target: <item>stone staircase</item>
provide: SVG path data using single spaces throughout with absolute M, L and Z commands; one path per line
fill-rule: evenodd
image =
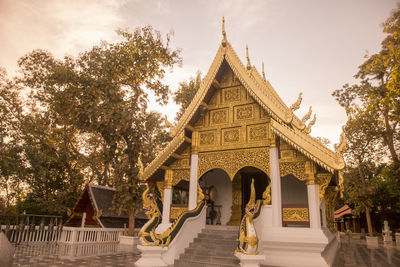
M 174 267 L 228 267 L 239 267 L 239 260 L 233 255 L 237 245 L 238 231 L 239 230 L 238 226 L 206 225 L 205 229 L 198 235 L 185 251 L 174 263 Z

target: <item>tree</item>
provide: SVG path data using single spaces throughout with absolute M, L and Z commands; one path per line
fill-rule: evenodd
M 196 76 L 189 79 L 189 82 L 185 81 L 179 83 L 179 87 L 178 89 L 174 94 L 174 102 L 179 105 L 181 105 L 181 107 L 176 116 L 176 120 L 179 120 L 182 116 L 186 109 L 190 104 L 198 90 L 199 90 L 201 83 L 201 72 L 197 70 Z
M 46 111 L 46 116 L 52 120 L 58 129 L 70 134 L 64 136 L 67 150 L 79 158 L 89 170 L 88 174 L 101 185 L 115 185 L 120 191 L 115 200 L 119 211 L 127 210 L 133 219 L 141 202 L 138 159 L 141 152 L 144 164 L 149 162 L 168 139 L 160 114 L 147 112 L 148 92 L 152 91 L 156 96 L 158 102 L 165 104 L 168 99 L 169 87 L 162 82 L 167 68 L 172 68 L 175 64 L 180 62 L 179 51 L 170 49 L 168 34 L 165 43 L 160 33 L 149 26 L 137 29 L 132 33 L 120 30 L 118 34 L 122 37 L 121 41 L 114 43 L 103 42 L 89 51 L 82 53 L 76 58 L 66 57 L 62 60 L 56 60 L 50 52 L 36 50 L 20 59 L 19 64 L 22 75 L 18 82 L 23 86 L 32 89 L 32 97 L 39 109 Z M 133 235 L 134 225 L 130 223 L 129 233 Z
M 382 211 L 397 209 L 398 201 L 392 201 L 400 198 L 400 191 L 389 190 L 390 187 L 398 188 L 400 173 L 399 151 L 400 145 L 400 89 L 399 70 L 400 42 L 399 38 L 400 26 L 400 4 L 399 7 L 383 25 L 383 30 L 387 35 L 383 41 L 381 49 L 378 53 L 366 56 L 365 62 L 359 66 L 359 70 L 355 76 L 360 81 L 352 85 L 346 84 L 340 89 L 334 91 L 333 95 L 341 106 L 345 108 L 348 115 L 348 120 L 344 128 L 349 146 L 348 151 L 345 155 L 348 167 L 345 177 L 345 193 L 346 201 L 354 205 L 356 212 L 361 206 L 365 209 L 370 236 L 372 232 L 370 212 L 373 207 L 378 208 L 383 215 Z
M 18 92 L 9 84 L 12 83 L 8 79 L 5 70 L 0 68 L 0 151 L 0 187 L 5 194 L 4 199 L 0 200 L 4 203 L 1 212 L 10 212 L 12 207 L 20 196 L 21 192 L 21 178 L 24 173 L 24 167 L 22 157 L 22 149 L 21 145 L 18 141 L 19 133 L 18 128 L 19 122 L 16 115 L 21 112 L 21 104 L 18 99 Z

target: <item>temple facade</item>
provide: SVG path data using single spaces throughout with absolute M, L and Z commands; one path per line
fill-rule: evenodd
M 317 266 L 330 265 L 337 246 L 334 234 L 335 230 L 333 210 L 341 180 L 341 171 L 345 165 L 341 152 L 344 146 L 344 135 L 337 151 L 332 151 L 310 135 L 311 129 L 316 120 L 316 115 L 311 120 L 311 108 L 303 118 L 298 118 L 293 112 L 300 107 L 302 94 L 291 107 L 285 104 L 265 77 L 263 69 L 261 75 L 251 63 L 246 47 L 247 63 L 243 64 L 228 41 L 223 28 L 223 39 L 209 70 L 202 82 L 200 88 L 182 117 L 171 131 L 173 138 L 166 148 L 144 170 L 142 179 L 157 186 L 162 193 L 163 206 L 161 223 L 157 230 L 162 233 L 185 210 L 192 210 L 196 207 L 199 187 L 204 191 L 212 187 L 218 193 L 214 203 L 219 217 L 211 223 L 225 225 L 239 225 L 246 204 L 249 200 L 251 179 L 254 179 L 256 199 L 264 201 L 260 217 L 256 223 L 260 253 L 266 255 L 265 264 L 283 266 L 304 261 L 306 266 Z M 172 201 L 174 189 L 188 190 L 188 204 L 173 205 Z

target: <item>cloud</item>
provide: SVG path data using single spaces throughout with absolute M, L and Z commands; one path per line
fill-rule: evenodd
M 2 0 L 0 3 L 0 40 L 0 51 L 8 51 L 0 56 L 0 66 L 4 66 L 9 72 L 13 72 L 16 68 L 16 59 L 36 48 L 48 49 L 58 57 L 62 57 L 65 53 L 74 55 L 83 50 L 89 48 L 94 44 L 103 39 L 111 40 L 110 39 L 116 38 L 115 30 L 123 24 L 118 14 L 127 2 L 124 0 L 117 1 L 105 0 L 93 0 L 81 1 L 77 0 L 65 1 L 57 0 L 53 1 L 49 0 L 40 1 L 20 0 L 22 1 Z

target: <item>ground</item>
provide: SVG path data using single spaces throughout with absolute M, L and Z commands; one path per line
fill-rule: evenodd
M 46 244 L 38 244 L 34 245 L 21 245 L 17 246 L 14 258 L 13 266 L 40 267 L 72 266 L 77 267 L 83 266 L 88 267 L 134 266 L 134 262 L 139 258 L 139 251 L 135 248 L 129 246 L 116 244 L 100 244 L 78 245 Z M 378 246 L 368 247 L 364 239 L 352 239 L 342 238 L 334 267 L 373 266 L 400 266 L 400 246 L 393 243 L 388 245 L 381 242 Z

